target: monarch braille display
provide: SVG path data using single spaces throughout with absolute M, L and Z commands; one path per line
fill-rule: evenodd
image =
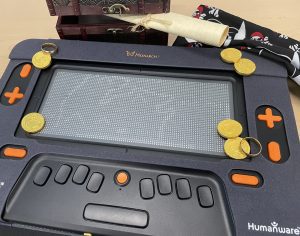
M 235 72 L 233 66 L 222 61 L 220 57 L 221 49 L 205 48 L 185 48 L 59 40 L 27 40 L 17 45 L 10 54 L 10 62 L 0 82 L 0 206 L 1 212 L 0 235 L 29 236 L 36 234 L 43 236 L 57 235 L 138 236 L 146 235 L 159 236 L 248 236 L 269 234 L 283 228 L 297 235 L 300 206 L 299 191 L 300 171 L 300 145 L 286 79 L 287 75 L 284 66 L 245 52 L 243 56 L 254 62 L 257 67 L 253 74 L 245 78 Z M 257 157 L 251 159 L 252 149 L 244 160 L 233 160 L 227 157 L 223 149 L 225 140 L 218 134 L 218 124 L 225 119 L 237 120 L 233 136 L 239 136 L 241 140 L 258 140 L 262 147 L 262 153 Z M 48 68 L 39 69 L 32 65 L 32 58 L 44 43 L 54 43 L 58 48 Z M 39 123 L 34 114 L 44 118 L 41 127 L 33 132 L 28 132 L 25 123 L 34 127 Z M 228 138 L 228 128 L 224 122 L 219 127 L 219 133 Z M 272 224 L 272 231 L 265 232 Z

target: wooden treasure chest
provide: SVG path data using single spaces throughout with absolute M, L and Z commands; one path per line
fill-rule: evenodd
M 61 39 L 71 39 L 80 40 L 97 41 L 108 42 L 131 43 L 140 44 L 163 45 L 167 45 L 168 41 L 168 34 L 166 33 L 151 29 L 148 30 L 146 29 L 136 32 L 131 32 L 132 24 L 122 21 L 106 16 L 59 16 L 56 28 Z
M 144 14 L 165 13 L 170 11 L 170 0 L 46 0 L 50 13 L 52 16 L 56 15 L 60 16 L 67 15 L 92 15 L 115 14 Z

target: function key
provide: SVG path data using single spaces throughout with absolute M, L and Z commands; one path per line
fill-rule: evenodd
M 100 173 L 95 172 L 95 173 L 91 174 L 93 175 L 91 176 L 87 186 L 87 190 L 94 193 L 97 193 L 100 189 L 102 185 L 104 178 L 104 176 Z
M 280 122 L 282 121 L 282 117 L 278 115 L 273 115 L 273 112 L 271 108 L 266 108 L 265 110 L 265 114 L 259 114 L 258 116 L 258 120 L 263 121 L 265 121 L 267 125 L 268 128 L 273 129 L 275 126 L 275 122 Z
M 4 93 L 4 97 L 8 99 L 8 104 L 12 105 L 16 103 L 16 101 L 22 99 L 24 96 L 24 94 L 20 92 L 20 88 L 19 87 L 15 87 L 12 92 L 6 92 Z
M 59 183 L 60 184 L 65 184 L 67 181 L 72 171 L 72 167 L 71 167 L 67 165 L 62 165 L 57 173 L 55 177 L 55 182 Z
M 172 186 L 171 179 L 169 175 L 162 175 L 158 176 L 157 180 L 159 193 L 162 195 L 167 195 L 172 193 Z
M 289 145 L 287 141 L 287 135 L 284 122 L 284 117 L 282 113 L 277 108 L 269 106 L 261 106 L 257 108 L 255 113 L 256 117 L 257 138 L 259 139 L 262 145 L 262 155 L 270 161 L 277 164 L 281 164 L 285 162 L 289 159 L 290 155 Z
M 20 77 L 23 78 L 27 78 L 29 76 L 32 69 L 32 65 L 30 64 L 25 64 L 22 68 L 20 73 Z
M 213 196 L 210 187 L 206 186 L 201 186 L 199 187 L 198 187 L 197 191 L 199 203 L 202 207 L 207 208 L 212 207 L 214 204 Z
M 12 158 L 16 158 L 21 159 L 25 158 L 27 154 L 27 150 L 25 148 L 17 147 L 19 148 L 15 147 L 5 147 L 3 153 L 5 157 Z
M 117 206 L 100 205 L 92 204 L 87 204 L 84 210 L 83 216 L 85 220 L 89 220 L 95 222 L 105 223 L 123 226 L 133 227 L 140 228 L 146 228 L 148 224 L 149 218 L 149 213 L 143 210 L 124 208 Z M 126 235 L 131 235 L 130 233 Z
M 130 176 L 128 172 L 123 170 L 119 171 L 118 171 L 115 176 L 115 182 L 120 186 L 126 186 L 130 181 Z
M 178 179 L 176 182 L 176 187 L 178 198 L 182 200 L 190 199 L 192 197 L 191 188 L 188 180 L 186 179 Z
M 246 173 L 245 174 L 241 173 L 235 173 L 231 175 L 231 178 L 232 182 L 238 185 L 242 185 L 252 187 L 258 187 L 261 183 L 260 179 L 257 175 L 253 174 L 254 175 Z
M 148 179 L 142 179 L 140 182 L 140 193 L 142 198 L 146 200 L 152 199 L 153 198 L 155 193 L 154 190 L 154 183 L 152 179 L 146 178 Z
M 49 167 L 43 166 L 45 167 L 41 167 L 36 174 L 33 181 L 34 183 L 35 184 L 39 186 L 43 186 L 45 185 L 47 181 L 50 176 L 51 172 L 51 169 Z
M 85 181 L 87 177 L 89 172 L 89 168 L 87 166 L 81 165 L 80 165 L 75 172 L 74 176 L 73 177 L 73 182 L 77 184 L 82 185 Z
M 280 162 L 282 158 L 281 155 L 281 151 L 280 144 L 277 142 L 273 141 L 268 143 L 268 154 L 271 161 L 276 162 Z

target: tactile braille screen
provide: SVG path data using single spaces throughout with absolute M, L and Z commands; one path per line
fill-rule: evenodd
M 104 143 L 125 145 L 191 152 L 218 155 L 223 155 L 224 140 L 217 133 L 217 125 L 222 119 L 233 118 L 232 82 L 224 80 L 194 79 L 177 78 L 119 73 L 78 71 L 62 69 L 56 69 L 39 111 L 46 117 L 46 126 L 37 136 Z

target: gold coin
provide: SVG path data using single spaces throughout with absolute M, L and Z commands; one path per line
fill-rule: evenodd
M 231 138 L 235 138 L 241 135 L 243 128 L 241 124 L 237 121 L 229 119 L 225 120 L 224 120 L 219 123 L 217 128 L 218 132 L 222 137 L 227 139 Z
M 233 139 L 229 139 L 225 142 L 224 149 L 226 155 L 233 159 L 240 160 L 247 158 L 247 155 L 250 153 L 251 149 L 249 143 L 245 140 L 239 137 Z
M 235 71 L 240 75 L 245 76 L 249 76 L 253 74 L 255 72 L 256 68 L 256 64 L 252 61 L 248 59 L 243 58 L 234 64 Z
M 221 57 L 224 62 L 229 63 L 235 63 L 239 61 L 242 57 L 242 52 L 240 50 L 233 48 L 228 48 L 221 51 Z
M 49 67 L 50 66 L 52 62 L 52 58 L 50 53 L 42 52 L 44 51 L 39 51 L 33 56 L 32 61 L 33 64 L 36 68 L 41 69 L 45 69 Z
M 21 122 L 21 126 L 25 132 L 32 134 L 34 134 L 40 132 L 45 126 L 46 121 L 45 120 L 44 116 L 38 113 L 30 113 L 23 117 L 23 118 Z

